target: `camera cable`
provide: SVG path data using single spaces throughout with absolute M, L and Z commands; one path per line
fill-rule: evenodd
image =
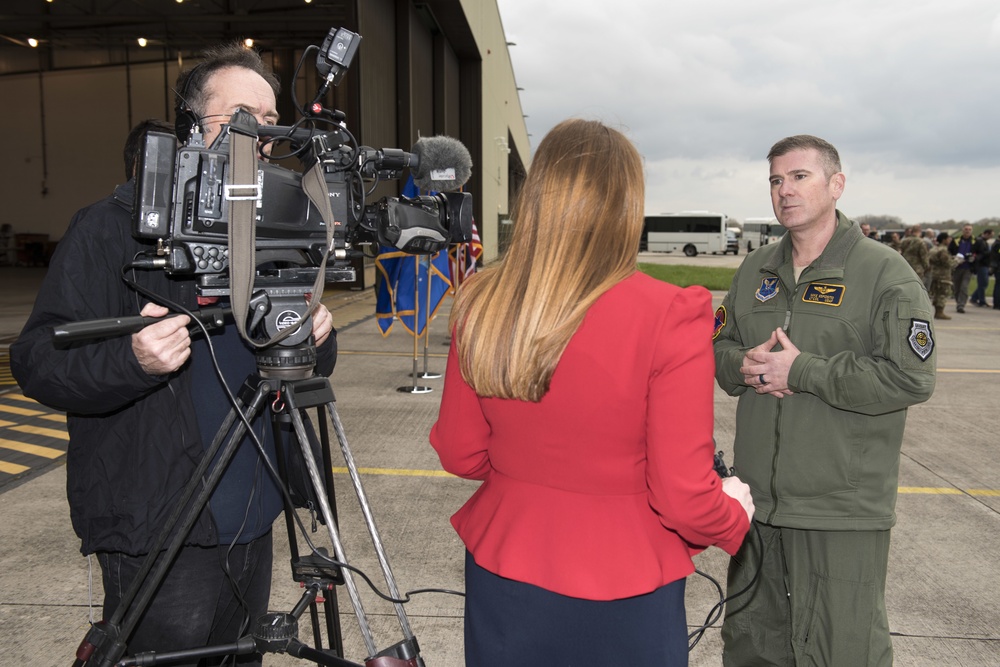
M 750 591 L 755 585 L 758 579 L 762 568 L 764 548 L 763 539 L 758 524 L 751 518 L 750 522 L 756 537 L 759 550 L 759 556 L 757 566 L 753 576 L 750 581 L 744 588 L 729 596 L 725 596 L 722 586 L 718 581 L 706 573 L 696 569 L 695 573 L 707 579 L 715 586 L 720 599 L 710 610 L 703 624 L 688 635 L 689 644 L 688 651 L 690 652 L 699 642 L 708 628 L 714 625 L 721 617 L 725 604 Z M 714 457 L 713 468 L 721 479 L 735 475 L 735 468 L 726 466 L 722 452 L 718 451 Z
M 758 526 L 755 521 L 751 521 L 760 552 L 757 567 L 751 580 L 744 588 L 729 596 L 725 596 L 722 586 L 718 581 L 706 573 L 696 569 L 695 573 L 709 580 L 717 589 L 720 599 L 710 610 L 703 624 L 697 628 L 688 635 L 689 645 L 689 652 L 697 645 L 707 630 L 711 627 L 721 618 L 724 607 L 728 603 L 751 590 L 755 586 L 760 574 L 763 558 L 763 540 Z
M 147 289 L 126 277 L 124 270 L 122 278 L 129 286 L 152 301 L 181 313 L 187 314 L 205 335 L 215 371 L 231 406 L 246 429 L 247 434 L 254 443 L 262 461 L 288 505 L 294 506 L 287 486 L 282 480 L 276 467 L 269 457 L 237 400 L 226 383 L 206 326 L 189 309 Z M 465 597 L 463 592 L 440 588 L 423 588 L 405 592 L 400 599 L 383 593 L 365 572 L 354 566 L 331 557 L 318 548 L 309 537 L 308 530 L 297 512 L 291 513 L 303 539 L 313 555 L 334 566 L 346 569 L 356 574 L 363 580 L 376 596 L 391 603 L 403 604 L 411 601 L 413 595 L 428 593 L 439 593 Z M 125 267 L 126 271 L 132 267 Z

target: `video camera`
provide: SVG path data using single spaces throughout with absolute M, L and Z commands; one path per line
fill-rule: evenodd
M 355 280 L 347 258 L 362 246 L 376 242 L 411 254 L 430 254 L 472 239 L 472 195 L 456 192 L 471 176 L 471 157 L 462 143 L 449 137 L 420 138 L 410 152 L 392 148 L 376 149 L 358 145 L 346 126 L 343 112 L 324 109 L 319 102 L 331 83 L 339 83 L 362 38 L 346 29 L 331 29 L 321 47 L 311 46 L 304 51 L 303 61 L 312 50 L 318 50 L 317 69 L 325 81 L 312 104 L 298 110 L 304 117 L 293 126 L 258 126 L 252 115 L 238 110 L 209 147 L 198 126 L 181 147 L 173 135 L 148 132 L 140 157 L 133 231 L 136 237 L 157 240 L 156 257 L 149 263 L 173 274 L 196 275 L 202 294 L 228 294 L 229 243 L 228 234 L 230 207 L 237 198 L 254 200 L 254 259 L 257 269 L 255 287 L 309 284 L 327 257 L 326 280 L 334 283 Z M 258 137 L 257 182 L 252 195 L 235 196 L 230 188 L 230 144 L 236 132 Z M 268 158 L 297 157 L 305 171 L 320 164 L 335 222 L 329 247 L 327 224 L 303 189 L 303 174 L 268 162 Z M 412 197 L 384 197 L 372 204 L 365 199 L 382 179 L 398 179 L 407 167 L 420 187 L 437 193 Z M 288 146 L 288 154 L 275 157 L 274 148 Z

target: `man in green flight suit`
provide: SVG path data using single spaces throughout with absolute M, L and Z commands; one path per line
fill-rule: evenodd
M 769 152 L 771 198 L 775 215 L 787 232 L 779 243 L 760 248 L 743 261 L 716 316 L 714 339 L 718 383 L 729 395 L 738 396 L 734 464 L 741 478 L 751 486 L 757 511 L 754 522 L 762 539 L 750 536 L 730 565 L 728 591 L 741 590 L 760 572 L 753 589 L 727 606 L 723 633 L 725 667 L 760 665 L 891 666 L 892 652 L 884 595 L 890 535 L 898 484 L 899 456 L 908 406 L 927 400 L 934 389 L 936 362 L 931 306 L 921 281 L 897 252 L 883 244 L 865 242 L 860 228 L 835 208 L 847 182 L 835 147 L 818 137 L 799 135 L 778 141 Z

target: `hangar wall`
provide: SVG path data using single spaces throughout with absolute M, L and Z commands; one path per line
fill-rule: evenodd
M 327 104 L 346 112 L 348 126 L 361 143 L 372 146 L 408 148 L 418 137 L 444 133 L 464 141 L 473 157 L 473 176 L 466 189 L 474 196 L 476 218 L 488 262 L 497 257 L 501 249 L 500 221 L 507 219 L 511 197 L 523 175 L 530 148 L 496 0 L 345 0 L 346 27 L 363 36 L 358 58 Z M 180 68 L 190 67 L 197 58 L 173 54 L 162 62 L 98 65 L 0 76 L 0 95 L 5 101 L 6 149 L 0 163 L 0 223 L 10 223 L 15 233 L 46 234 L 53 243 L 62 237 L 74 212 L 111 192 L 115 185 L 125 181 L 121 147 L 131 126 L 146 118 L 173 118 L 172 86 Z M 286 98 L 292 72 L 302 50 L 278 49 L 263 52 L 281 78 Z M 317 89 L 310 65 L 295 86 L 300 101 Z M 303 35 L 303 47 L 321 42 L 325 27 L 318 26 L 317 35 Z M 375 196 L 398 194 L 400 183 L 382 184 Z M 279 98 L 282 124 L 290 123 L 291 103 Z

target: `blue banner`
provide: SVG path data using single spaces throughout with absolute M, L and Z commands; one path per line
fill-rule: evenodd
M 429 320 L 433 319 L 444 298 L 451 290 L 449 255 L 445 250 L 429 257 L 412 255 L 381 245 L 375 263 L 378 277 L 376 321 L 383 336 L 388 336 L 396 319 L 412 335 L 423 335 Z M 414 197 L 420 195 L 410 176 L 403 190 L 403 196 Z M 430 292 L 428 301 L 428 285 Z

